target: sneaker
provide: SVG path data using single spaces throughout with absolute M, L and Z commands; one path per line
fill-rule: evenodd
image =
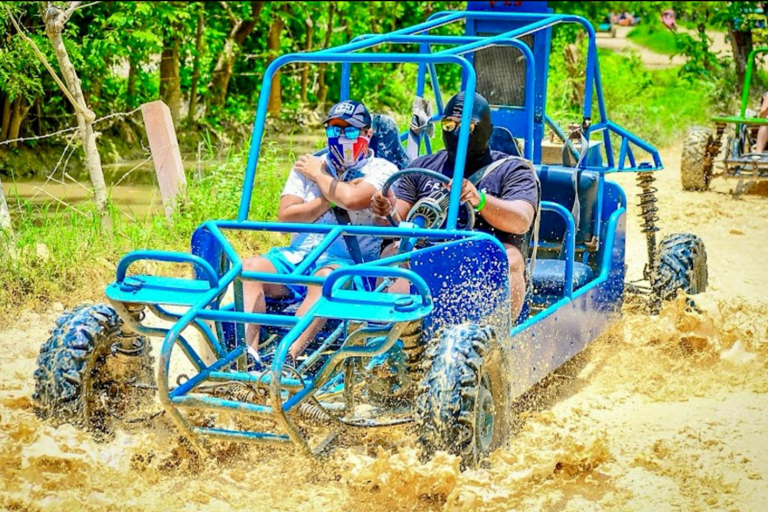
M 249 347 L 247 349 L 247 362 L 246 371 L 250 373 L 253 372 L 260 372 L 264 370 L 264 365 L 260 361 L 258 354 L 253 348 Z

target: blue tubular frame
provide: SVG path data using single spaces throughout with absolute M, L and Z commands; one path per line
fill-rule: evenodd
M 126 290 L 123 283 L 132 279 L 125 274 L 132 263 L 144 259 L 195 264 L 203 268 L 210 287 L 181 315 L 169 313 L 156 304 L 150 307 L 163 318 L 176 321 L 173 327 L 167 330 L 147 327 L 137 323 L 139 331 L 154 335 L 165 335 L 160 354 L 157 380 L 160 401 L 178 428 L 194 442 L 194 434 L 208 434 L 221 439 L 236 439 L 248 441 L 282 443 L 292 441 L 311 451 L 286 414 L 316 392 L 326 382 L 302 381 L 283 377 L 282 369 L 290 346 L 315 318 L 320 302 L 303 317 L 269 314 L 248 313 L 225 306 L 218 309 L 213 301 L 225 292 L 230 284 L 243 280 L 254 280 L 287 284 L 322 284 L 322 297 L 331 301 L 344 282 L 355 277 L 381 277 L 405 279 L 413 284 L 415 295 L 400 297 L 382 293 L 394 301 L 388 315 L 379 315 L 375 321 L 392 324 L 420 319 L 432 309 L 431 293 L 425 281 L 411 270 L 388 266 L 389 262 L 379 261 L 338 269 L 325 278 L 303 275 L 299 271 L 286 275 L 242 271 L 242 262 L 221 230 L 251 230 L 312 232 L 326 234 L 326 240 L 334 240 L 345 234 L 417 237 L 441 241 L 448 245 L 474 239 L 491 238 L 488 234 L 455 230 L 450 233 L 418 228 L 405 229 L 389 227 L 366 226 L 300 225 L 284 223 L 225 221 L 208 221 L 202 225 L 212 234 L 229 261 L 230 269 L 219 277 L 209 263 L 196 256 L 171 252 L 139 251 L 125 256 L 118 265 L 118 280 L 106 292 L 114 303 L 131 303 L 134 289 L 141 288 L 143 281 L 135 278 L 131 290 Z M 241 372 L 223 372 L 246 353 L 242 336 L 235 347 L 228 351 L 215 342 L 211 344 L 219 359 L 207 366 L 181 334 L 189 326 L 200 329 L 210 342 L 215 339 L 204 321 L 247 323 L 290 327 L 290 331 L 280 340 L 269 372 L 257 377 Z M 233 411 L 270 416 L 287 432 L 287 436 L 265 433 L 204 429 L 191 426 L 178 409 L 191 407 Z M 208 380 L 220 381 L 228 379 L 269 387 L 271 406 L 258 406 L 189 393 Z M 327 364 L 326 378 L 334 371 L 335 365 L 346 358 L 375 355 L 390 348 L 400 332 L 393 328 L 385 340 L 370 347 L 349 347 L 339 352 Z M 197 369 L 197 373 L 173 390 L 169 386 L 171 353 L 177 344 Z M 297 392 L 290 400 L 282 401 L 282 390 L 292 390 Z M 347 312 L 339 310 L 333 317 L 344 319 Z M 401 255 L 399 261 L 407 261 L 414 253 Z M 310 257 L 318 257 L 322 251 L 316 249 Z M 157 302 L 161 304 L 164 297 L 158 295 Z
M 285 55 L 274 60 L 268 67 L 263 78 L 244 184 L 243 194 L 238 215 L 238 220 L 246 220 L 248 216 L 265 121 L 272 76 L 282 66 L 295 62 L 318 63 L 340 63 L 344 65 L 342 81 L 342 100 L 349 95 L 349 66 L 353 63 L 415 63 L 423 67 L 443 63 L 452 63 L 462 65 L 466 92 L 470 99 L 468 107 L 472 107 L 476 83 L 474 68 L 467 60 L 458 56 L 495 45 L 510 44 L 525 52 L 523 43 L 512 43 L 517 38 L 563 23 L 579 23 L 589 34 L 588 56 L 585 83 L 585 99 L 583 107 L 583 117 L 588 126 L 585 136 L 589 139 L 591 132 L 605 130 L 603 135 L 608 166 L 596 169 L 602 172 L 614 171 L 657 170 L 663 168 L 656 149 L 608 120 L 602 92 L 594 28 L 588 20 L 580 16 L 544 13 L 506 13 L 465 11 L 435 13 L 426 22 L 388 34 L 359 39 L 342 46 L 311 53 Z M 419 36 L 418 34 L 461 19 L 510 21 L 531 20 L 531 24 L 491 37 L 478 39 L 465 44 L 458 42 L 468 40 L 459 36 Z M 426 43 L 430 41 L 453 42 L 461 46 L 431 54 L 348 53 L 392 42 Z M 622 161 L 619 169 L 615 167 L 610 138 L 610 131 L 622 136 L 623 155 L 627 153 L 627 140 L 653 155 L 654 166 L 625 168 Z M 465 163 L 468 135 L 469 113 L 462 116 L 454 178 Z M 459 180 L 454 180 L 450 198 L 447 229 L 455 230 L 460 196 Z M 597 101 L 601 119 L 599 124 L 591 127 L 593 89 L 597 90 Z M 420 73 L 420 78 L 417 90 L 423 90 L 424 73 Z M 532 62 L 532 54 L 529 49 L 525 62 Z M 581 169 L 587 169 L 586 162 L 582 162 Z
M 526 127 L 524 151 L 524 158 L 533 160 L 534 136 L 535 59 L 532 51 L 527 45 L 518 39 L 512 38 L 501 38 L 493 45 L 500 46 L 511 46 L 519 50 L 525 58 L 526 66 L 525 105 L 523 109 L 526 117 Z M 396 44 L 419 44 L 422 52 L 432 44 L 455 45 L 466 45 L 487 40 L 487 38 L 476 36 L 435 36 L 409 35 L 407 36 L 392 36 L 385 42 Z M 442 117 L 443 107 L 439 87 L 435 87 L 437 80 L 436 72 L 432 63 L 429 67 L 438 111 L 436 118 Z M 422 69 L 424 65 L 420 64 L 416 96 L 423 97 L 424 93 L 426 76 Z M 365 34 L 355 38 L 355 40 L 369 39 L 376 36 L 372 34 Z M 461 53 L 468 53 L 475 50 L 468 50 Z M 404 132 L 401 137 L 407 136 L 407 132 Z M 443 52 L 439 52 L 432 55 L 438 55 Z
M 256 170 L 266 117 L 268 102 L 271 86 L 271 79 L 275 72 L 283 66 L 293 62 L 360 63 L 451 63 L 461 65 L 468 80 L 466 90 L 469 100 L 468 108 L 463 111 L 462 115 L 455 166 L 454 178 L 462 176 L 469 137 L 469 128 L 474 97 L 476 77 L 474 69 L 467 59 L 452 55 L 392 54 L 363 54 L 339 55 L 332 53 L 317 52 L 306 54 L 291 54 L 279 57 L 270 64 L 265 73 L 262 85 L 244 183 L 243 194 L 237 219 L 241 221 L 247 220 L 252 196 Z M 454 179 L 450 197 L 447 230 L 455 230 L 458 216 L 459 201 L 461 190 L 461 179 Z M 288 231 L 294 230 L 294 224 Z

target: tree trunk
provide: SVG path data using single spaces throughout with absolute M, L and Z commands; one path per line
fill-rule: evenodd
M 300 92 L 300 97 L 302 104 L 305 104 L 307 100 L 307 91 L 309 76 L 309 70 L 310 66 L 309 63 L 305 63 L 301 73 Z M 307 52 L 311 52 L 312 46 L 313 30 L 314 24 L 311 18 L 309 16 L 306 20 L 307 30 L 304 50 Z
M 11 218 L 6 199 L 5 199 L 3 187 L 1 180 L 0 183 L 0 230 L 11 231 Z
M 378 26 L 375 12 L 374 11 L 374 3 L 370 1 L 369 6 L 369 15 L 370 19 L 371 33 L 375 34 L 378 33 Z
M 84 96 L 86 103 L 93 103 L 92 100 L 93 98 L 100 99 L 101 97 L 102 88 L 104 77 L 100 76 L 101 77 L 94 78 L 91 83 L 91 87 L 89 91 L 84 92 Z
M 0 126 L 0 141 L 4 141 L 8 139 L 8 133 L 10 125 L 11 111 L 11 101 L 8 95 L 4 96 L 2 111 L 2 122 Z
M 95 117 L 88 107 L 84 99 L 80 80 L 70 60 L 62 39 L 62 31 L 68 18 L 66 14 L 54 5 L 49 3 L 44 19 L 46 26 L 46 31 L 55 53 L 68 90 L 80 108 L 75 109 L 80 134 L 85 154 L 86 165 L 94 188 L 94 196 L 96 204 L 99 210 L 103 210 L 106 204 L 107 192 L 102 170 L 100 156 L 96 144 L 96 137 L 91 126 Z
M 276 15 L 271 25 L 268 33 L 267 46 L 267 51 L 268 55 L 267 62 L 267 66 L 279 55 L 280 39 L 285 23 L 281 16 Z M 280 69 L 272 75 L 270 94 L 268 108 L 268 113 L 274 116 L 279 116 L 282 106 L 281 75 Z
M 37 125 L 37 134 L 44 134 L 43 120 L 42 98 L 37 98 L 34 104 L 36 109 Z
M 193 64 L 193 72 L 190 93 L 190 98 L 189 111 L 187 119 L 189 123 L 195 120 L 198 101 L 197 92 L 200 75 L 200 58 L 202 53 L 204 25 L 204 5 L 201 5 L 200 7 L 197 25 L 195 58 Z
M 426 22 L 429 17 L 433 14 L 434 10 L 434 2 L 432 1 L 429 1 L 425 2 L 422 20 L 422 22 Z
M 246 21 L 244 20 L 233 20 L 233 25 L 217 61 L 209 87 L 210 95 L 210 105 L 217 106 L 224 105 L 226 99 L 228 86 L 231 77 L 238 53 L 239 46 L 243 44 L 252 31 L 258 21 L 259 15 L 264 4 L 263 0 L 256 2 L 251 2 L 251 19 Z
M 168 106 L 175 124 L 178 124 L 179 120 L 181 103 L 181 94 L 179 68 L 179 51 L 180 41 L 179 36 L 175 35 L 164 39 L 164 45 L 161 56 L 160 69 L 160 97 Z M 175 29 L 174 34 L 178 33 Z
M 127 88 L 127 103 L 130 108 L 134 108 L 136 105 L 136 82 L 138 70 L 139 63 L 133 59 L 129 59 L 129 70 Z
M 751 30 L 748 26 L 745 30 L 736 30 L 733 20 L 728 20 L 727 25 L 737 76 L 737 86 L 740 95 L 743 91 L 744 81 L 748 64 L 748 57 L 753 48 L 753 35 Z M 749 88 L 749 83 L 745 85 Z
M 13 101 L 11 112 L 11 118 L 7 140 L 11 140 L 19 138 L 21 123 L 26 116 L 31 106 L 27 104 L 25 100 L 20 96 Z M 17 142 L 10 143 L 10 147 L 17 147 Z
M 324 109 L 327 97 L 327 87 L 325 83 L 325 79 L 326 63 L 321 63 L 319 67 L 318 88 L 318 106 Z M 336 8 L 336 2 L 330 2 L 329 4 L 328 19 L 323 47 L 325 49 L 329 48 L 333 29 L 333 21 Z

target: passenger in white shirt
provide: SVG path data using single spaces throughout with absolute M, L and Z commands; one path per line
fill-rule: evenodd
M 328 139 L 329 152 L 324 159 L 307 154 L 299 158 L 290 173 L 282 193 L 278 216 L 279 222 L 339 224 L 333 208 L 345 209 L 352 225 L 375 225 L 376 216 L 370 210 L 372 196 L 398 168 L 385 159 L 376 158 L 368 146 L 373 132 L 371 115 L 362 103 L 347 100 L 333 106 L 324 122 Z M 271 249 L 267 254 L 247 259 L 243 263 L 243 270 L 249 271 L 285 274 L 290 273 L 325 236 L 321 233 L 294 233 L 289 247 Z M 266 311 L 266 297 L 277 299 L 304 299 L 296 314 L 303 316 L 321 295 L 321 287 L 273 284 L 254 281 L 243 281 L 244 310 L 259 313 Z M 340 236 L 312 266 L 313 276 L 326 276 L 337 267 L 355 264 L 356 247 Z M 292 365 L 325 323 L 325 319 L 316 319 L 304 333 L 290 347 L 288 363 Z M 369 261 L 379 258 L 381 239 L 373 236 L 356 237 L 359 247 L 358 259 Z M 259 343 L 259 325 L 247 324 L 246 339 L 250 352 L 256 351 Z

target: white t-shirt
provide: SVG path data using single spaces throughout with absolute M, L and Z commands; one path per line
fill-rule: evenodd
M 394 164 L 385 159 L 370 156 L 359 168 L 349 170 L 340 177 L 330 163 L 326 160 L 330 174 L 344 182 L 348 182 L 362 177 L 364 182 L 370 183 L 377 190 L 381 190 L 385 182 L 392 174 L 398 170 Z M 289 173 L 282 195 L 294 195 L 308 202 L 323 195 L 317 184 L 293 169 Z M 319 244 L 325 235 L 317 233 L 294 233 L 291 239 L 290 250 L 282 252 L 288 260 L 295 264 L 299 264 L 306 254 Z M 366 262 L 379 258 L 381 238 L 372 236 L 358 236 L 358 241 L 362 255 Z M 375 215 L 369 208 L 362 210 L 348 211 L 351 225 L 374 225 Z M 353 259 L 343 238 L 339 237 L 325 253 L 325 257 Z M 313 222 L 329 225 L 338 225 L 336 217 L 330 209 Z

